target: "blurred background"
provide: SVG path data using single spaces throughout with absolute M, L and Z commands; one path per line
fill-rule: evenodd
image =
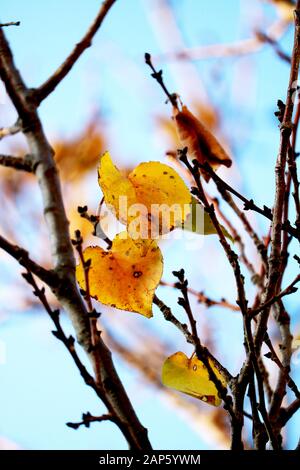
M 279 2 L 254 0 L 118 0 L 109 13 L 93 42 L 61 84 L 41 105 L 40 114 L 48 138 L 54 148 L 63 183 L 63 190 L 72 232 L 79 227 L 87 244 L 102 244 L 101 240 L 91 236 L 91 226 L 77 214 L 77 205 L 86 205 L 95 213 L 102 196 L 98 186 L 96 170 L 100 154 L 108 148 L 115 163 L 126 173 L 143 161 L 156 160 L 172 165 L 186 178 L 173 155 L 179 145 L 171 116 L 171 108 L 144 62 L 144 52 L 150 52 L 155 65 L 164 70 L 164 77 L 169 89 L 179 94 L 181 99 L 218 137 L 233 158 L 233 168 L 220 170 L 220 174 L 241 192 L 261 205 L 273 206 L 274 167 L 279 141 L 278 122 L 275 115 L 277 99 L 285 100 L 292 43 L 291 11 Z M 104 411 L 98 400 L 84 384 L 63 346 L 51 334 L 51 321 L 34 298 L 20 274 L 19 265 L 0 251 L 0 447 L 30 449 L 124 449 L 126 443 L 116 427 L 107 421 L 74 431 L 64 424 L 69 421 L 80 421 L 82 411 L 98 415 Z M 141 421 L 147 427 L 154 449 L 223 449 L 229 446 L 228 421 L 222 410 L 164 388 L 160 380 L 161 365 L 166 356 L 180 350 L 189 355 L 192 350 L 174 326 L 165 322 L 156 306 L 151 321 L 139 315 L 97 305 L 107 340 L 112 348 L 117 368 Z M 184 268 L 191 288 L 196 292 L 191 297 L 201 339 L 233 375 L 237 373 L 244 359 L 241 318 L 235 307 L 236 292 L 232 272 L 215 236 L 196 236 L 191 239 L 173 239 L 159 243 L 164 257 L 164 282 L 173 283 L 172 269 Z M 28 86 L 37 87 L 56 69 L 83 35 L 99 9 L 99 0 L 47 0 L 1 0 L 1 22 L 21 20 L 21 26 L 4 29 L 14 52 L 16 62 Z M 40 194 L 33 176 L 0 168 L 0 233 L 29 250 L 33 258 L 46 266 L 51 266 L 48 238 L 42 215 Z M 251 280 L 260 267 L 255 247 L 233 212 L 221 203 L 221 210 L 242 236 L 244 245 L 235 243 L 235 251 L 244 250 L 251 267 L 243 265 L 249 300 L 253 300 L 256 290 Z M 186 318 L 177 303 L 178 292 L 171 286 L 159 286 L 158 294 L 182 321 Z M 0 127 L 11 125 L 17 118 L 0 82 Z M 23 155 L 27 150 L 21 134 L 0 140 L 0 152 Z M 293 333 L 299 334 L 299 302 L 296 294 L 284 301 L 292 316 Z M 294 448 L 298 439 L 299 419 L 296 415 L 285 432 L 286 446 Z M 268 234 L 268 222 L 261 217 L 246 213 L 261 238 Z M 62 322 L 66 332 L 73 332 L 68 318 L 62 315 Z M 293 264 L 284 279 L 284 286 L 296 273 Z M 300 377 L 297 356 L 293 362 L 296 381 Z M 217 194 L 211 182 L 206 188 L 211 198 Z M 267 364 L 273 381 L 276 371 L 269 360 Z M 275 325 L 270 325 L 276 342 L 278 333 Z M 296 247 L 291 243 L 291 254 L 296 253 Z M 246 425 L 245 439 L 251 435 Z

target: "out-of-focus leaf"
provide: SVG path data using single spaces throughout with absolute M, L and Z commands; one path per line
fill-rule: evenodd
M 86 262 L 90 258 L 91 263 L 88 275 L 90 291 L 91 296 L 103 303 L 120 309 L 139 313 L 149 318 L 152 317 L 152 304 L 155 291 L 161 279 L 163 268 L 163 261 L 161 252 L 154 240 L 133 240 L 128 236 L 127 232 L 122 232 L 114 238 L 111 251 L 106 251 L 99 247 L 89 247 L 84 250 L 84 258 Z M 79 264 L 76 270 L 77 281 L 82 289 L 86 289 L 83 266 Z
M 218 234 L 213 224 L 209 214 L 205 211 L 203 206 L 192 196 L 191 210 L 183 224 L 182 229 L 190 231 L 201 235 L 205 235 Z M 223 233 L 231 242 L 233 239 L 224 226 L 220 224 Z
M 295 3 L 291 0 L 271 0 L 271 1 L 274 5 L 278 13 L 278 14 L 284 21 L 289 22 L 293 22 L 294 18 Z
M 220 406 L 222 402 L 218 395 L 218 392 L 215 385 L 209 378 L 208 372 L 204 364 L 195 356 L 189 358 L 182 352 L 177 352 L 165 360 L 162 370 L 162 381 L 165 386 L 169 387 L 181 392 L 199 399 L 213 406 Z M 225 387 L 227 385 L 226 381 L 214 362 L 210 359 L 210 364 L 217 377 Z
M 174 107 L 174 117 L 178 134 L 182 147 L 187 147 L 189 156 L 193 159 L 197 159 L 201 164 L 208 163 L 216 170 L 221 165 L 225 165 L 226 167 L 230 167 L 232 163 L 231 159 L 227 153 L 212 133 L 190 112 L 186 106 L 183 106 L 181 111 Z M 207 182 L 211 178 L 206 172 L 202 171 L 203 176 Z
M 92 121 L 84 130 L 80 135 L 69 140 L 63 140 L 55 142 L 53 146 L 55 153 L 55 159 L 57 163 L 63 179 L 69 181 L 74 181 L 82 179 L 83 175 L 92 170 L 98 162 L 99 156 L 105 149 L 105 141 L 104 137 L 99 130 L 96 124 Z

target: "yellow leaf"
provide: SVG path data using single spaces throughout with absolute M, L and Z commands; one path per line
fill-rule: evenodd
M 120 309 L 139 313 L 149 318 L 152 317 L 152 304 L 155 290 L 159 283 L 162 275 L 163 265 L 162 255 L 155 241 L 151 240 L 140 240 L 136 241 L 131 239 L 126 232 L 122 232 L 115 237 L 110 251 L 106 251 L 99 247 L 89 247 L 84 250 L 84 261 L 91 260 L 91 264 L 88 275 L 90 291 L 91 296 L 106 305 L 109 305 Z M 76 275 L 78 283 L 82 289 L 86 289 L 83 266 L 79 264 L 76 269 Z
M 136 203 L 136 196 L 134 188 L 130 181 L 125 177 L 113 163 L 110 156 L 109 152 L 105 152 L 101 157 L 98 172 L 98 181 L 104 196 L 105 202 L 108 207 L 114 210 L 116 216 L 122 223 L 127 224 L 127 211 L 123 209 L 122 200 L 119 198 L 126 197 L 127 208 Z
M 165 360 L 162 370 L 162 381 L 164 385 L 199 399 L 213 406 L 220 406 L 222 402 L 218 395 L 218 392 L 213 382 L 209 379 L 209 375 L 207 370 L 203 363 L 195 356 L 189 358 L 182 352 L 177 352 Z M 225 387 L 226 385 L 226 381 L 214 362 L 210 359 L 210 364 L 216 375 Z
M 188 148 L 188 153 L 192 159 L 197 159 L 201 164 L 208 163 L 216 170 L 221 165 L 225 165 L 226 167 L 230 167 L 232 163 L 231 159 L 227 153 L 212 133 L 190 112 L 186 106 L 183 106 L 181 112 L 176 108 L 173 110 L 177 131 L 182 146 Z M 210 177 L 206 172 L 202 171 L 202 174 L 206 181 L 209 181 Z
M 167 233 L 184 221 L 190 210 L 191 195 L 186 185 L 173 168 L 159 162 L 146 162 L 139 165 L 126 177 L 115 167 L 108 152 L 101 157 L 99 172 L 99 184 L 103 192 L 106 204 L 113 208 L 118 219 L 127 225 L 128 232 L 134 238 L 139 238 L 136 233 L 144 233 L 140 238 L 156 238 L 163 233 Z M 143 225 L 143 230 L 137 229 L 137 225 Z
M 174 229 L 178 224 L 183 222 L 190 211 L 191 194 L 184 182 L 174 169 L 167 165 L 157 162 L 146 162 L 139 165 L 130 173 L 128 177 L 135 189 L 138 203 L 146 206 L 148 214 L 148 219 L 151 215 L 151 225 L 156 229 L 155 233 L 162 234 Z M 156 205 L 160 212 L 155 209 Z

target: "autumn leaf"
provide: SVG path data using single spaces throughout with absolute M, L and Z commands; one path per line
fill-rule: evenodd
M 178 134 L 182 147 L 187 147 L 190 158 L 199 160 L 200 164 L 209 163 L 212 168 L 216 170 L 221 165 L 225 165 L 226 167 L 230 167 L 232 163 L 231 159 L 218 141 L 210 131 L 190 112 L 186 106 L 183 106 L 181 111 L 174 107 L 173 112 Z M 209 181 L 210 177 L 206 172 L 202 170 L 202 174 L 205 180 Z
M 127 224 L 128 220 L 128 215 L 127 210 L 122 210 L 122 202 L 119 198 L 127 198 L 126 201 L 127 207 L 129 207 L 136 203 L 136 193 L 134 187 L 127 177 L 123 175 L 117 167 L 113 163 L 109 152 L 105 152 L 100 158 L 100 164 L 98 170 L 98 181 L 103 194 L 106 205 L 114 210 L 116 216 L 122 223 Z
M 105 140 L 103 134 L 99 131 L 97 123 L 92 120 L 84 129 L 82 133 L 70 139 L 60 140 L 54 142 L 55 160 L 58 166 L 63 179 L 69 181 L 77 182 L 82 179 L 82 176 L 94 168 L 99 158 L 99 152 L 103 151 L 105 147 Z
M 160 131 L 162 131 L 165 137 L 169 142 L 170 148 L 167 152 L 167 154 L 176 155 L 176 149 L 180 147 L 180 143 L 177 131 L 173 123 L 168 116 L 163 115 L 156 117 L 156 123 Z M 203 103 L 200 101 L 194 101 L 193 104 L 193 108 L 196 112 L 195 114 L 196 118 L 201 120 L 204 124 L 207 127 L 211 130 L 217 128 L 219 124 L 219 117 L 215 109 L 207 103 Z
M 136 220 L 139 219 L 139 223 L 147 227 L 142 238 L 157 238 L 157 236 L 170 231 L 182 224 L 190 211 L 191 195 L 186 185 L 173 168 L 159 162 L 147 162 L 139 164 L 126 178 L 112 162 L 110 155 L 107 151 L 101 158 L 99 169 L 99 184 L 102 190 L 106 204 L 112 208 L 120 221 L 127 225 L 128 231 L 132 237 L 137 230 Z
M 139 313 L 149 318 L 152 317 L 152 304 L 155 290 L 159 283 L 162 275 L 163 267 L 162 253 L 154 240 L 133 240 L 128 236 L 127 232 L 122 232 L 115 237 L 110 251 L 106 251 L 99 247 L 89 247 L 84 250 L 84 261 L 91 260 L 91 264 L 88 274 L 90 295 L 104 304 L 120 309 Z M 83 266 L 79 264 L 76 269 L 76 276 L 79 284 L 82 289 L 86 289 Z
M 220 406 L 222 402 L 218 395 L 218 392 L 213 382 L 209 379 L 209 375 L 206 366 L 195 356 L 189 358 L 182 352 L 177 352 L 165 360 L 162 370 L 162 383 L 166 386 L 199 399 L 213 406 Z M 223 385 L 227 385 L 225 378 L 221 374 L 214 361 L 210 359 L 210 364 L 214 372 Z

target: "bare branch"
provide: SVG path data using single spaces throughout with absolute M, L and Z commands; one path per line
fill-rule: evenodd
M 88 412 L 82 414 L 82 421 L 74 423 L 75 422 L 67 422 L 66 425 L 71 428 L 76 430 L 81 426 L 90 427 L 90 424 L 94 422 L 99 422 L 108 421 L 115 422 L 115 417 L 114 417 L 110 414 L 104 414 L 100 416 L 93 416 Z
M 0 24 L 0 28 L 3 27 L 14 26 L 18 26 L 20 25 L 20 21 L 15 22 L 1 23 Z
M 107 14 L 112 6 L 117 0 L 104 0 L 97 16 L 87 32 L 81 40 L 76 45 L 74 49 L 71 53 L 49 79 L 48 79 L 37 89 L 33 91 L 34 99 L 39 103 L 45 99 L 56 87 L 65 77 L 82 54 L 87 48 L 91 46 L 93 38 L 100 27 Z
M 60 281 L 54 293 L 71 318 L 78 340 L 87 353 L 93 365 L 94 357 L 88 313 L 78 289 L 75 277 L 75 259 L 69 233 L 69 223 L 67 219 L 62 197 L 60 181 L 53 157 L 53 152 L 45 136 L 37 111 L 38 104 L 26 87 L 21 76 L 14 63 L 12 53 L 1 28 L 0 30 L 0 77 L 3 81 L 7 91 L 19 115 L 27 142 L 42 196 L 45 218 L 51 242 L 51 251 L 56 276 L 58 276 Z M 114 412 L 120 421 L 123 434 L 132 449 L 151 449 L 147 431 L 139 421 L 114 366 L 110 351 L 100 336 L 99 340 L 98 353 L 101 358 L 101 383 L 104 389 L 105 403 L 109 412 Z M 104 3 L 107 8 L 115 2 L 111 0 Z M 55 78 L 54 83 L 60 82 Z M 68 72 L 64 68 L 64 75 Z
M 276 184 L 273 212 L 273 216 L 271 232 L 271 251 L 269 259 L 269 269 L 267 285 L 264 295 L 264 302 L 266 302 L 278 293 L 279 283 L 281 272 L 281 255 L 282 243 L 281 236 L 285 191 L 285 170 L 290 142 L 290 138 L 292 131 L 292 119 L 294 107 L 294 94 L 297 88 L 297 82 L 300 58 L 300 0 L 297 0 L 295 15 L 295 25 L 294 42 L 286 103 L 280 130 L 280 143 L 275 172 L 275 186 Z M 266 331 L 269 314 L 269 309 L 265 309 L 262 313 L 260 317 L 255 339 L 256 346 L 261 345 Z
M 190 294 L 196 297 L 198 302 L 205 305 L 207 307 L 212 307 L 216 306 L 219 307 L 226 308 L 233 311 L 240 311 L 240 308 L 238 306 L 231 303 L 223 297 L 221 300 L 216 300 L 209 297 L 203 292 L 199 292 L 194 289 L 190 287 L 187 288 L 189 294 Z M 160 285 L 162 286 L 171 287 L 177 289 L 178 289 L 178 287 L 176 283 L 169 283 L 164 281 L 160 281 Z
M 251 199 L 246 198 L 244 195 L 240 194 L 237 190 L 233 188 L 226 182 L 217 175 L 207 162 L 203 165 L 198 163 L 199 167 L 205 170 L 209 174 L 216 184 L 220 192 L 227 191 L 233 194 L 241 200 L 244 204 L 244 210 L 252 210 L 262 215 L 266 218 L 272 222 L 273 218 L 272 210 L 268 207 L 264 205 L 262 208 L 255 204 L 255 202 Z M 285 231 L 298 240 L 300 240 L 300 231 L 294 228 L 288 220 L 284 223 L 280 224 L 279 230 Z
M 255 34 L 253 37 L 229 44 L 214 44 L 202 46 L 198 46 L 186 49 L 176 52 L 169 53 L 155 57 L 155 59 L 162 61 L 187 60 L 187 61 L 194 60 L 201 60 L 213 58 L 219 58 L 236 57 L 256 53 L 266 44 L 265 40 L 261 38 L 259 34 Z M 273 41 L 278 41 L 288 28 L 288 24 L 281 20 L 273 23 L 267 30 L 266 35 Z
M 0 154 L 0 165 L 7 167 L 13 168 L 17 170 L 21 170 L 27 172 L 32 172 L 32 166 L 30 162 L 30 159 L 25 156 L 24 158 L 20 157 L 15 157 L 13 156 Z
M 254 309 L 253 309 L 249 312 L 251 317 L 252 319 L 262 311 L 268 308 L 274 304 L 276 302 L 277 302 L 285 296 L 289 295 L 297 291 L 297 287 L 296 289 L 295 286 L 300 280 L 300 275 L 297 275 L 293 281 L 284 289 L 278 294 L 273 296 L 273 297 L 258 307 Z
M 23 266 L 34 274 L 51 288 L 56 288 L 58 283 L 58 277 L 54 271 L 48 270 L 39 265 L 30 258 L 28 252 L 24 249 L 18 246 L 11 243 L 2 236 L 0 234 L 0 248 L 7 252 L 11 256 L 22 266 Z
M 180 322 L 173 314 L 171 309 L 160 299 L 155 295 L 153 299 L 153 303 L 158 306 L 158 307 L 163 314 L 166 321 L 168 321 L 172 323 L 182 332 L 186 339 L 188 343 L 193 344 L 194 344 L 194 341 L 191 333 L 188 328 L 187 324 L 183 323 Z
M 15 124 L 9 127 L 0 128 L 0 140 L 3 138 L 7 136 L 14 135 L 20 132 L 21 130 L 21 126 L 18 120 Z
M 293 416 L 300 408 L 300 398 L 299 398 L 295 400 L 285 409 L 282 409 L 281 412 L 281 418 L 280 423 L 281 427 L 285 426 L 285 425 Z
M 178 108 L 177 99 L 176 94 L 171 94 L 168 90 L 163 80 L 162 75 L 162 70 L 157 71 L 154 67 L 152 63 L 151 56 L 149 53 L 145 53 L 145 63 L 149 66 L 153 73 L 151 75 L 158 83 L 161 87 L 166 95 L 171 104 L 176 108 Z

